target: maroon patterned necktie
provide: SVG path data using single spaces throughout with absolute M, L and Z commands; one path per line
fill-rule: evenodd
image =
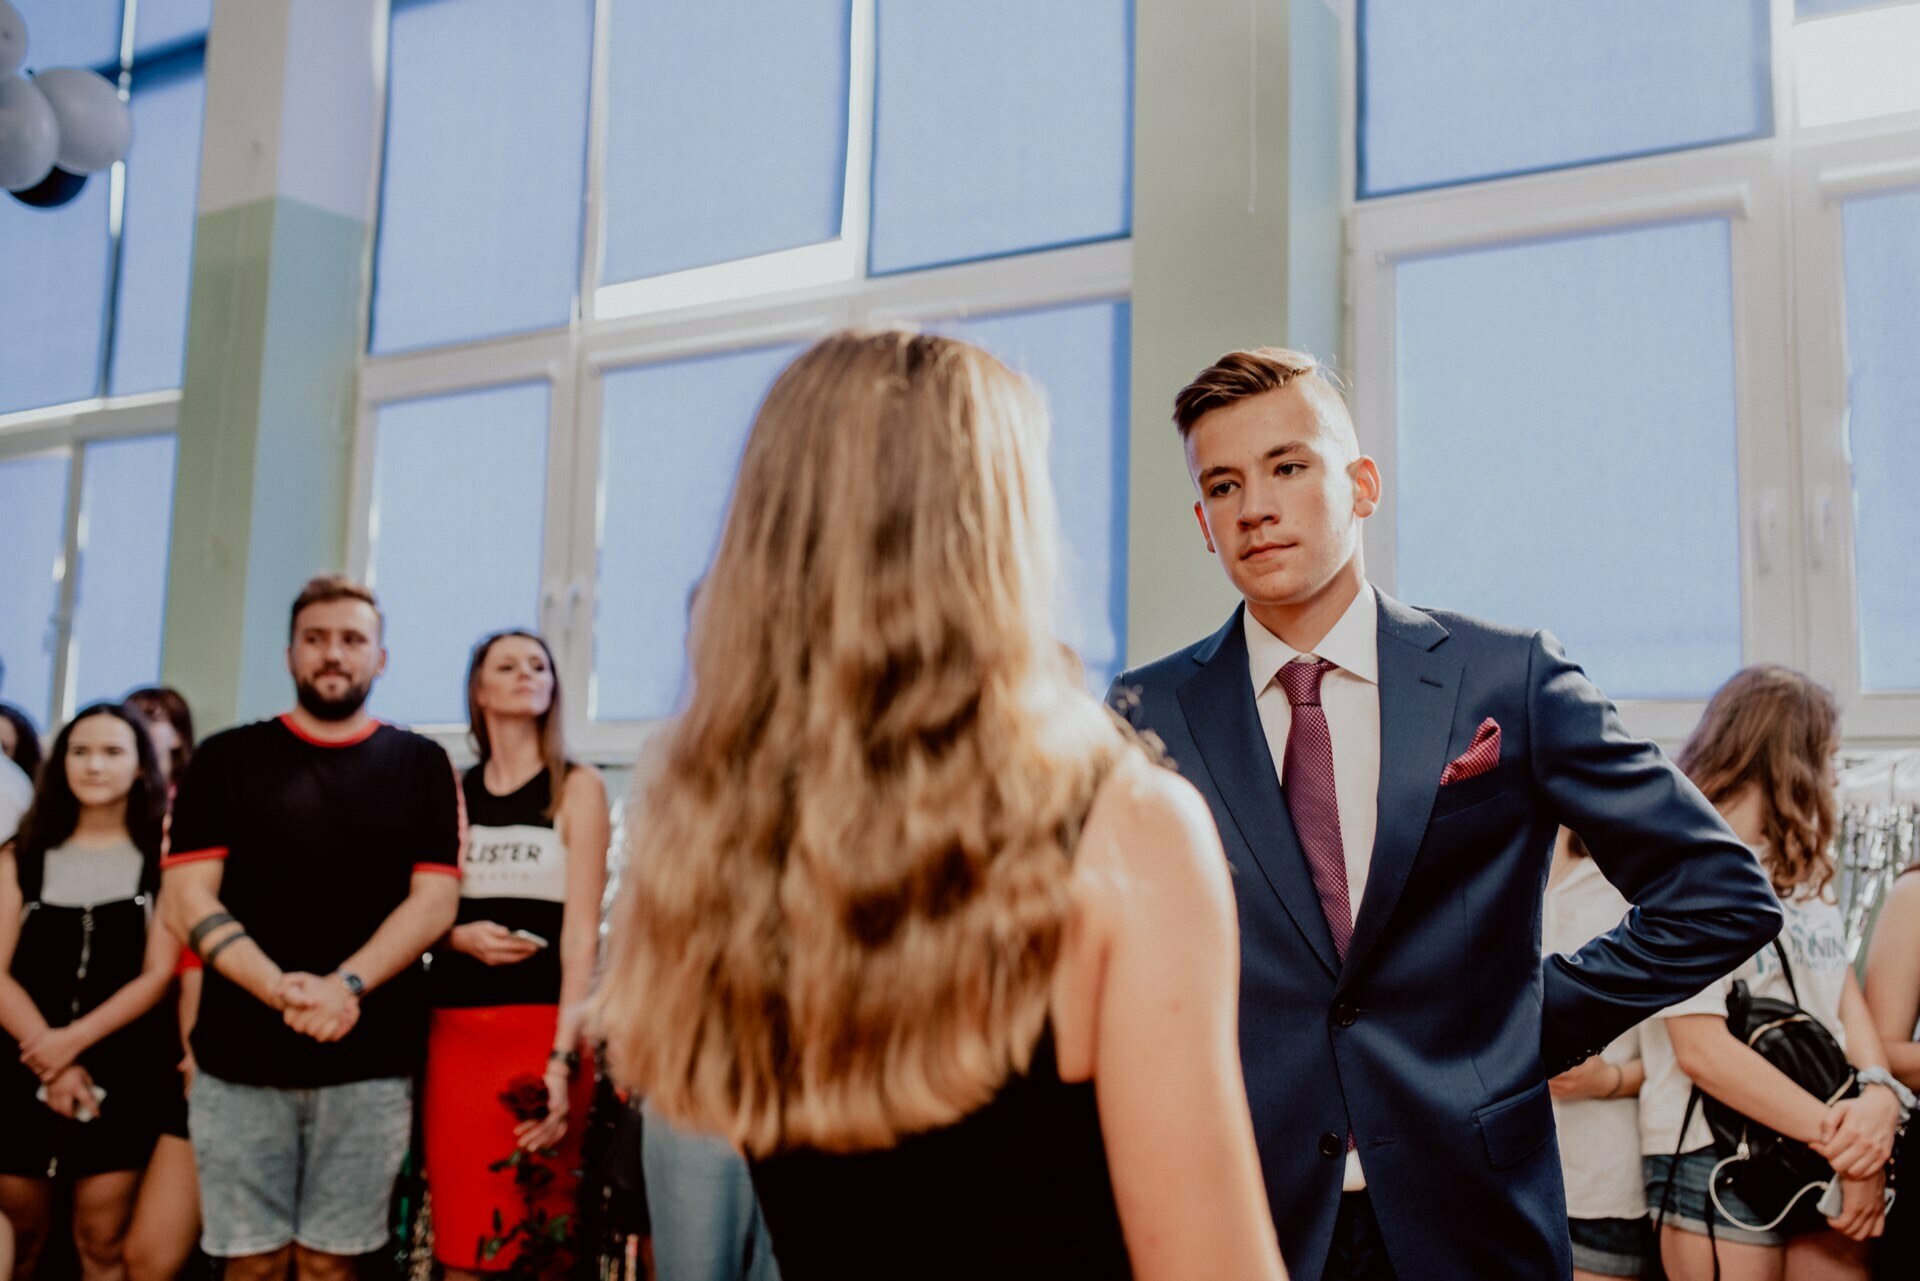
M 1290 662 L 1279 669 L 1278 680 L 1291 706 L 1291 724 L 1284 752 L 1282 783 L 1286 801 L 1339 958 L 1343 961 L 1354 930 L 1338 809 L 1330 734 L 1320 695 L 1322 677 L 1336 665 L 1325 660 Z

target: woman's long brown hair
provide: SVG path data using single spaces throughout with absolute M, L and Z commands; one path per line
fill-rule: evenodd
M 1779 665 L 1755 665 L 1738 672 L 1713 695 L 1702 718 L 1675 761 L 1715 806 L 1723 807 L 1751 785 L 1759 790 L 1763 805 L 1764 857 L 1774 888 L 1781 896 L 1823 893 L 1835 874 L 1829 850 L 1836 830 L 1837 804 L 1829 771 L 1838 740 L 1838 706 L 1830 692 L 1799 671 Z
M 1045 466 L 1046 419 L 1031 389 L 988 354 L 953 340 L 893 331 L 851 331 L 820 341 L 780 376 L 755 420 L 713 566 L 692 611 L 690 701 L 635 784 L 623 897 L 612 918 L 609 966 L 594 1011 L 616 1075 L 676 1121 L 720 1133 L 752 1155 L 794 1146 L 856 1151 L 952 1122 L 986 1102 L 1012 1072 L 1026 1069 L 1048 1014 L 1051 980 L 1069 911 L 1072 845 L 1099 781 L 1126 745 L 1117 722 L 1087 692 L 1053 630 L 1055 520 Z
M 564 787 L 571 764 L 566 751 L 561 678 L 548 643 L 537 633 L 521 629 L 506 629 L 488 635 L 475 645 L 470 656 L 466 697 L 470 731 L 480 766 L 484 767 L 491 756 L 491 743 L 484 713 L 478 707 L 477 699 L 482 670 L 493 646 L 500 641 L 512 637 L 524 638 L 539 644 L 553 678 L 552 695 L 548 710 L 536 718 L 542 758 L 550 779 L 550 797 L 545 816 L 551 819 L 557 814 L 563 797 Z

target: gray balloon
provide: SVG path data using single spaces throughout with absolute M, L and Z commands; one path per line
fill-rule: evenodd
M 33 80 L 51 106 L 58 122 L 59 140 L 56 162 L 59 167 L 73 173 L 90 173 L 104 170 L 125 156 L 131 143 L 131 116 L 116 87 L 97 73 L 82 68 L 62 67 L 38 73 Z
M 53 168 L 59 145 L 58 123 L 50 104 L 34 84 L 19 76 L 0 77 L 0 188 L 10 191 L 31 188 L 46 178 Z
M 28 32 L 24 19 L 8 0 L 0 0 L 0 77 L 14 75 L 24 63 L 28 46 Z

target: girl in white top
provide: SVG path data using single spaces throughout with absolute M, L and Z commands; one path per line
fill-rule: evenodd
M 1640 1157 L 1637 1097 L 1643 1078 L 1637 1027 L 1617 1038 L 1604 1051 L 1550 1081 L 1573 1246 L 1573 1281 L 1642 1276 L 1647 1252 L 1646 1209 Z M 1620 924 L 1630 905 L 1598 868 L 1575 833 L 1561 829 L 1544 904 L 1543 951 L 1569 954 Z
M 1867 1277 L 1867 1241 L 1882 1231 L 1886 1163 L 1902 1116 L 1898 1099 L 1887 1087 L 1867 1085 L 1858 1096 L 1829 1107 L 1739 1040 L 1725 1027 L 1726 997 L 1734 980 L 1745 980 L 1754 995 L 1793 999 L 1771 945 L 1723 980 L 1644 1024 L 1641 1044 L 1646 1077 L 1639 1103 L 1650 1207 L 1658 1205 L 1671 1181 L 1673 1197 L 1662 1231 L 1662 1256 L 1672 1281 L 1705 1281 L 1718 1273 L 1728 1281 L 1811 1281 Z M 1763 860 L 1787 916 L 1780 940 L 1792 966 L 1800 1005 L 1833 1033 L 1857 1068 L 1886 1065 L 1883 1050 L 1849 966 L 1842 919 L 1828 889 L 1833 873 L 1829 849 L 1835 821 L 1831 758 L 1837 745 L 1838 712 L 1830 693 L 1796 671 L 1773 665 L 1745 668 L 1717 692 L 1676 762 Z M 1716 1162 L 1710 1133 L 1697 1113 L 1682 1143 L 1679 1133 L 1689 1094 L 1694 1086 L 1752 1120 L 1813 1147 L 1840 1175 L 1843 1207 L 1826 1228 L 1789 1234 L 1746 1232 L 1714 1211 L 1705 1195 L 1705 1172 Z M 1716 1213 L 1713 1242 L 1706 1235 L 1705 1213 Z

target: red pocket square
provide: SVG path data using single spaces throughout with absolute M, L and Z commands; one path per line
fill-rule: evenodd
M 1469 747 L 1445 767 L 1439 785 L 1444 786 L 1470 779 L 1492 771 L 1497 766 L 1500 755 L 1501 731 L 1496 721 L 1490 716 L 1480 724 Z

